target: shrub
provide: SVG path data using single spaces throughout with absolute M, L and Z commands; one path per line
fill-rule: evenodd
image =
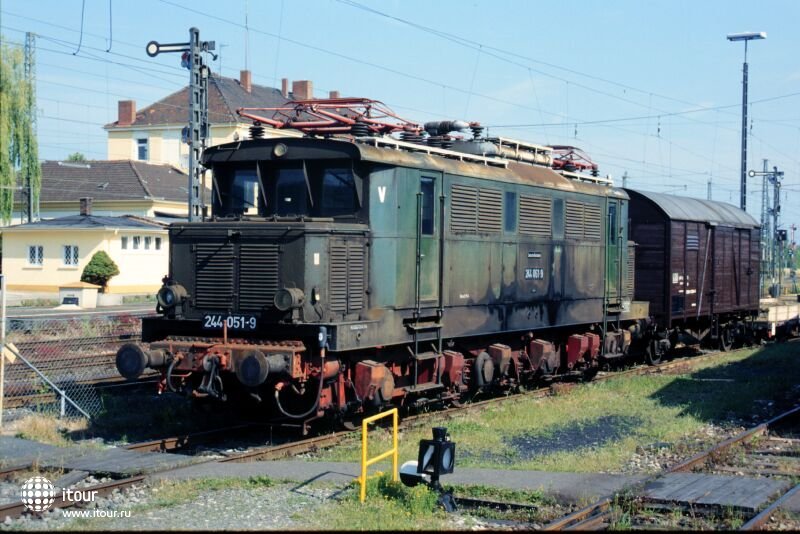
M 80 281 L 87 282 L 101 286 L 101 291 L 105 291 L 108 281 L 114 276 L 120 273 L 119 268 L 107 253 L 103 251 L 98 251 L 92 257 L 84 269 Z

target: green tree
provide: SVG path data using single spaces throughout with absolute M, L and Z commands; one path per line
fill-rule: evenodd
M 24 53 L 20 47 L 3 44 L 0 48 L 0 218 L 6 224 L 10 221 L 13 209 L 14 191 L 17 186 L 25 184 L 30 179 L 34 205 L 37 205 L 41 186 L 41 170 L 38 159 L 38 145 L 36 140 L 34 124 L 35 116 L 35 88 L 25 72 Z
M 120 273 L 118 266 L 106 252 L 102 251 L 98 251 L 92 257 L 84 269 L 81 277 L 81 281 L 99 285 L 102 287 L 101 291 L 105 291 L 108 281 L 114 276 Z
M 70 162 L 74 162 L 78 163 L 87 161 L 86 160 L 86 158 L 82 153 L 78 152 L 74 152 L 76 153 L 71 154 L 67 157 L 67 161 Z

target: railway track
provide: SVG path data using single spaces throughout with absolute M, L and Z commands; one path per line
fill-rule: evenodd
M 272 460 L 310 452 L 337 445 L 348 439 L 357 437 L 360 430 L 336 432 L 275 445 L 256 447 L 243 452 L 233 453 L 218 461 L 227 462 L 239 462 Z M 401 419 L 400 428 L 407 429 L 424 424 L 431 417 L 446 418 L 474 411 L 478 411 L 509 402 L 517 402 L 522 398 L 542 398 L 557 394 L 562 394 L 573 387 L 579 387 L 579 383 L 557 383 L 515 394 L 466 403 L 457 407 L 450 407 L 437 411 L 406 416 Z M 598 374 L 592 381 L 601 381 L 626 376 L 639 376 L 653 374 L 682 372 L 727 353 L 713 352 L 694 356 L 677 359 L 651 366 L 647 365 L 640 365 L 618 372 Z M 125 446 L 130 450 L 154 452 L 174 452 L 193 446 L 216 440 L 230 429 L 214 430 L 166 437 Z M 243 429 L 242 425 L 235 428 Z
M 741 526 L 740 530 L 759 530 L 765 527 L 778 509 L 800 492 L 800 485 L 794 485 L 800 474 L 800 407 L 796 407 L 719 443 L 675 465 L 645 482 L 643 490 L 639 490 L 633 497 L 625 495 L 624 500 L 629 502 L 633 500 L 639 513 L 629 513 L 630 527 L 657 528 L 675 528 L 677 525 L 660 523 L 664 515 L 673 517 L 677 512 L 702 516 L 710 523 L 722 520 L 722 514 L 730 513 L 732 509 L 708 503 L 711 499 L 706 496 L 699 500 L 682 502 L 677 495 L 671 503 L 655 497 L 646 489 L 654 482 L 670 474 L 685 473 L 746 477 L 787 481 L 786 488 L 776 492 L 770 497 L 770 502 L 757 513 L 751 515 Z M 618 519 L 619 512 L 616 505 L 617 497 L 603 499 L 584 508 L 548 524 L 543 530 L 603 530 L 613 527 Z M 678 491 L 690 492 L 688 485 Z M 735 510 L 745 516 L 744 510 Z M 731 527 L 723 523 L 722 528 Z
M 135 476 L 126 478 L 89 486 L 80 489 L 83 491 L 96 491 L 96 497 L 101 498 L 110 495 L 115 491 L 121 491 L 134 485 L 145 481 L 146 476 Z M 25 505 L 20 501 L 7 504 L 0 505 L 0 518 L 10 517 L 14 519 L 18 518 L 27 512 Z M 57 493 L 52 508 L 64 509 L 76 506 L 80 503 L 63 498 L 62 494 Z
M 228 454 L 221 458 L 212 458 L 197 463 L 215 462 L 231 463 L 274 460 L 313 452 L 338 445 L 347 440 L 357 438 L 358 430 L 347 430 L 273 445 L 252 447 L 247 450 Z M 407 429 L 424 424 L 432 417 L 446 418 L 471 411 L 477 411 L 508 402 L 517 402 L 522 398 L 543 398 L 579 386 L 575 383 L 561 383 L 502 397 L 495 397 L 433 412 L 406 416 L 401 421 L 401 427 Z M 252 430 L 254 425 L 245 424 L 195 433 L 185 434 L 130 444 L 124 448 L 133 451 L 175 453 L 197 445 L 209 443 L 230 437 L 232 433 Z M 640 365 L 619 372 L 598 374 L 592 381 L 601 381 L 622 376 L 634 376 L 664 373 L 685 372 L 724 353 L 712 352 L 691 357 L 677 359 L 652 366 Z M 568 528 L 570 523 L 584 526 L 601 525 L 608 513 L 609 501 L 598 505 L 592 510 L 584 510 L 571 514 L 571 518 L 562 520 Z M 468 508 L 483 507 L 508 510 L 533 507 L 517 503 L 508 503 L 461 497 L 459 501 Z M 122 489 L 142 481 L 144 477 L 131 477 L 98 486 L 83 488 L 109 493 L 116 489 Z M 13 518 L 25 512 L 22 503 L 0 506 L 0 518 L 9 515 Z M 0 478 L 6 478 L 23 469 L 29 469 L 30 465 L 0 469 Z

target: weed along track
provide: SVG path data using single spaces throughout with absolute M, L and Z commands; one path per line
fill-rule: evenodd
M 721 442 L 646 480 L 637 487 L 599 501 L 547 525 L 546 530 L 588 530 L 630 528 L 691 529 L 726 529 L 759 530 L 765 528 L 796 528 L 800 523 L 786 516 L 782 508 L 800 492 L 800 407 L 796 407 Z

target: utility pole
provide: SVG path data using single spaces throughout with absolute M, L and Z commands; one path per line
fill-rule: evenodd
M 189 170 L 188 205 L 190 222 L 202 222 L 205 211 L 201 195 L 204 171 L 201 167 L 200 162 L 206 143 L 209 132 L 208 113 L 208 88 L 209 68 L 203 64 L 201 53 L 205 52 L 210 53 L 215 49 L 215 41 L 200 41 L 198 28 L 192 27 L 189 31 L 189 43 L 160 44 L 151 40 L 146 47 L 147 54 L 152 57 L 164 52 L 182 52 L 182 65 L 190 70 L 189 99 L 189 127 L 184 129 L 184 139 L 189 143 Z M 212 57 L 216 60 L 217 56 L 212 53 Z
M 622 178 L 622 187 L 627 189 L 628 175 L 627 171 L 624 171 Z
M 707 184 L 707 198 L 708 200 L 712 200 L 712 179 L 713 179 L 710 175 Z
M 761 214 L 763 218 L 762 225 L 762 237 L 764 234 L 764 224 L 768 226 L 769 222 L 767 215 L 772 215 L 772 228 L 767 228 L 768 233 L 766 237 L 769 243 L 769 259 L 768 274 L 770 278 L 770 292 L 776 296 L 780 294 L 780 288 L 781 282 L 778 264 L 778 259 L 779 217 L 781 209 L 780 204 L 780 196 L 781 180 L 784 175 L 784 171 L 778 171 L 777 166 L 773 166 L 773 171 L 767 171 L 767 160 L 764 160 L 764 171 L 757 171 L 751 170 L 747 173 L 749 177 L 764 176 L 773 187 L 773 204 L 772 208 L 767 208 L 766 212 Z M 786 232 L 784 229 L 782 235 L 785 236 Z M 764 196 L 767 197 L 766 190 Z
M 769 186 L 768 171 L 768 159 L 763 159 L 762 193 L 761 226 L 762 257 L 761 278 L 761 287 L 763 292 L 767 284 L 767 275 L 771 261 L 772 245 L 772 234 L 770 228 L 769 212 L 770 206 L 768 186 Z

